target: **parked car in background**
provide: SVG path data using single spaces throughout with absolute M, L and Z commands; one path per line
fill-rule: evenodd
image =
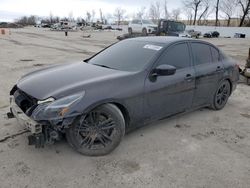
M 191 35 L 189 33 L 185 32 L 186 25 L 184 23 L 171 20 L 164 19 L 160 19 L 158 23 L 157 31 L 156 35 L 160 36 L 164 35 L 165 36 L 171 36 L 186 37 L 191 38 Z
M 217 31 L 212 31 L 204 33 L 203 37 L 208 38 L 218 38 L 220 35 L 221 34 Z
M 145 36 L 149 34 L 153 34 L 156 33 L 157 27 L 157 25 L 152 22 L 153 21 L 147 20 L 135 19 L 131 21 L 128 26 L 128 32 L 131 36 L 132 33 L 141 33 Z
M 201 36 L 201 32 L 200 31 L 196 31 L 192 29 L 188 30 L 185 31 L 192 37 L 190 38 L 199 38 Z
M 240 75 L 235 61 L 227 57 L 215 46 L 207 42 L 186 38 L 161 36 L 163 37 L 141 37 L 124 40 L 109 47 L 82 62 L 64 65 L 59 65 L 35 71 L 24 76 L 20 79 L 10 92 L 11 106 L 9 116 L 14 115 L 31 133 L 29 137 L 29 144 L 41 147 L 59 140 L 66 134 L 67 141 L 77 151 L 85 155 L 106 155 L 118 146 L 126 132 L 157 120 L 203 107 L 209 107 L 215 110 L 220 110 L 225 106 L 230 95 L 235 89 Z

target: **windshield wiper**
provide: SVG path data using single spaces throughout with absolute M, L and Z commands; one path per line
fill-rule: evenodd
M 92 64 L 94 65 L 106 68 L 113 69 L 115 69 L 108 66 L 99 64 L 98 64 Z

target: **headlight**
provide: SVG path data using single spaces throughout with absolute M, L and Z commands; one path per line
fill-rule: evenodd
M 73 95 L 72 95 L 50 102 L 47 99 L 42 102 L 34 111 L 32 115 L 35 120 L 43 120 L 56 119 L 59 117 L 64 117 L 64 115 L 70 110 L 70 106 L 71 107 L 78 102 L 84 97 L 85 92 L 83 92 Z M 48 102 L 43 102 L 46 101 Z
M 41 100 L 37 101 L 37 104 L 41 104 L 48 103 L 55 101 L 56 100 L 52 97 L 49 98 L 44 100 Z

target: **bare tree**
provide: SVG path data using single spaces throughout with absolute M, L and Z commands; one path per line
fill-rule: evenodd
M 207 17 L 208 17 L 211 12 L 212 11 L 209 11 L 211 1 L 209 0 L 203 0 L 201 6 L 202 8 L 203 6 L 203 11 L 201 13 L 198 19 L 198 25 L 200 25 L 204 24 L 204 22 L 206 22 Z M 201 19 L 205 20 L 204 21 L 203 23 L 201 23 Z
M 124 16 L 126 12 L 126 10 L 119 7 L 115 9 L 114 16 L 116 18 L 118 26 L 120 25 L 120 23 L 124 17 Z
M 226 16 L 227 22 L 227 26 L 230 26 L 231 19 L 236 5 L 236 0 L 224 0 L 221 2 L 220 9 Z
M 140 19 L 144 19 L 143 18 L 145 14 L 146 7 L 141 7 L 141 9 L 136 13 L 136 17 Z
M 239 27 L 243 26 L 245 19 L 250 12 L 250 0 L 238 0 L 238 4 L 239 4 L 242 10 L 242 14 L 241 19 L 239 26 Z
M 73 13 L 74 12 L 70 11 L 68 16 L 68 20 L 72 22 L 74 21 Z
M 29 16 L 24 16 L 16 20 L 15 22 L 19 24 L 24 26 L 29 25 L 35 25 L 38 19 L 38 17 L 33 15 Z
M 51 11 L 50 13 L 49 18 L 51 25 L 53 22 L 53 15 Z
M 104 22 L 104 17 L 102 11 L 102 9 L 99 9 L 100 16 L 100 20 L 103 25 Z
M 87 11 L 86 14 L 86 21 L 89 23 L 91 20 L 91 13 Z
M 81 17 L 77 17 L 76 21 L 78 25 L 79 23 L 81 26 L 85 25 L 85 20 Z
M 215 26 L 218 26 L 218 18 L 219 8 L 220 0 L 216 0 L 215 12 L 216 14 Z
M 163 5 L 164 11 L 164 15 L 165 19 L 168 19 L 169 17 L 169 15 L 167 7 L 167 0 L 164 0 L 164 7 Z
M 91 14 L 92 20 L 92 22 L 94 22 L 95 16 L 95 10 L 92 10 L 92 16 Z
M 171 15 L 174 20 L 178 20 L 180 15 L 181 11 L 178 7 L 177 9 L 173 9 L 171 13 Z
M 194 25 L 196 24 L 197 14 L 202 2 L 202 0 L 186 0 L 183 2 L 186 8 L 192 8 L 194 12 L 194 16 L 193 25 Z
M 113 20 L 113 15 L 111 13 L 107 13 L 105 16 L 105 22 L 110 22 L 108 21 Z
M 149 10 L 149 16 L 152 20 L 156 21 L 160 19 L 161 14 L 160 7 L 160 2 L 158 1 L 154 2 L 156 3 L 151 3 Z
M 189 8 L 184 8 L 184 14 L 186 15 L 188 22 L 189 25 L 192 25 L 193 13 L 193 9 Z

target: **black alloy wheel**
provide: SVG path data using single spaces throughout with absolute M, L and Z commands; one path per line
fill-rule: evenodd
M 213 109 L 218 110 L 223 109 L 226 104 L 230 95 L 231 89 L 229 81 L 225 80 L 219 85 L 219 86 L 215 94 L 214 99 L 212 106 Z
M 71 146 L 73 146 L 76 150 L 85 155 L 89 155 L 93 156 L 104 155 L 111 152 L 113 150 L 118 146 L 125 132 L 125 124 L 123 116 L 119 109 L 114 105 L 110 104 L 106 104 L 95 109 L 77 119 L 75 123 L 68 129 L 66 133 L 67 139 Z

